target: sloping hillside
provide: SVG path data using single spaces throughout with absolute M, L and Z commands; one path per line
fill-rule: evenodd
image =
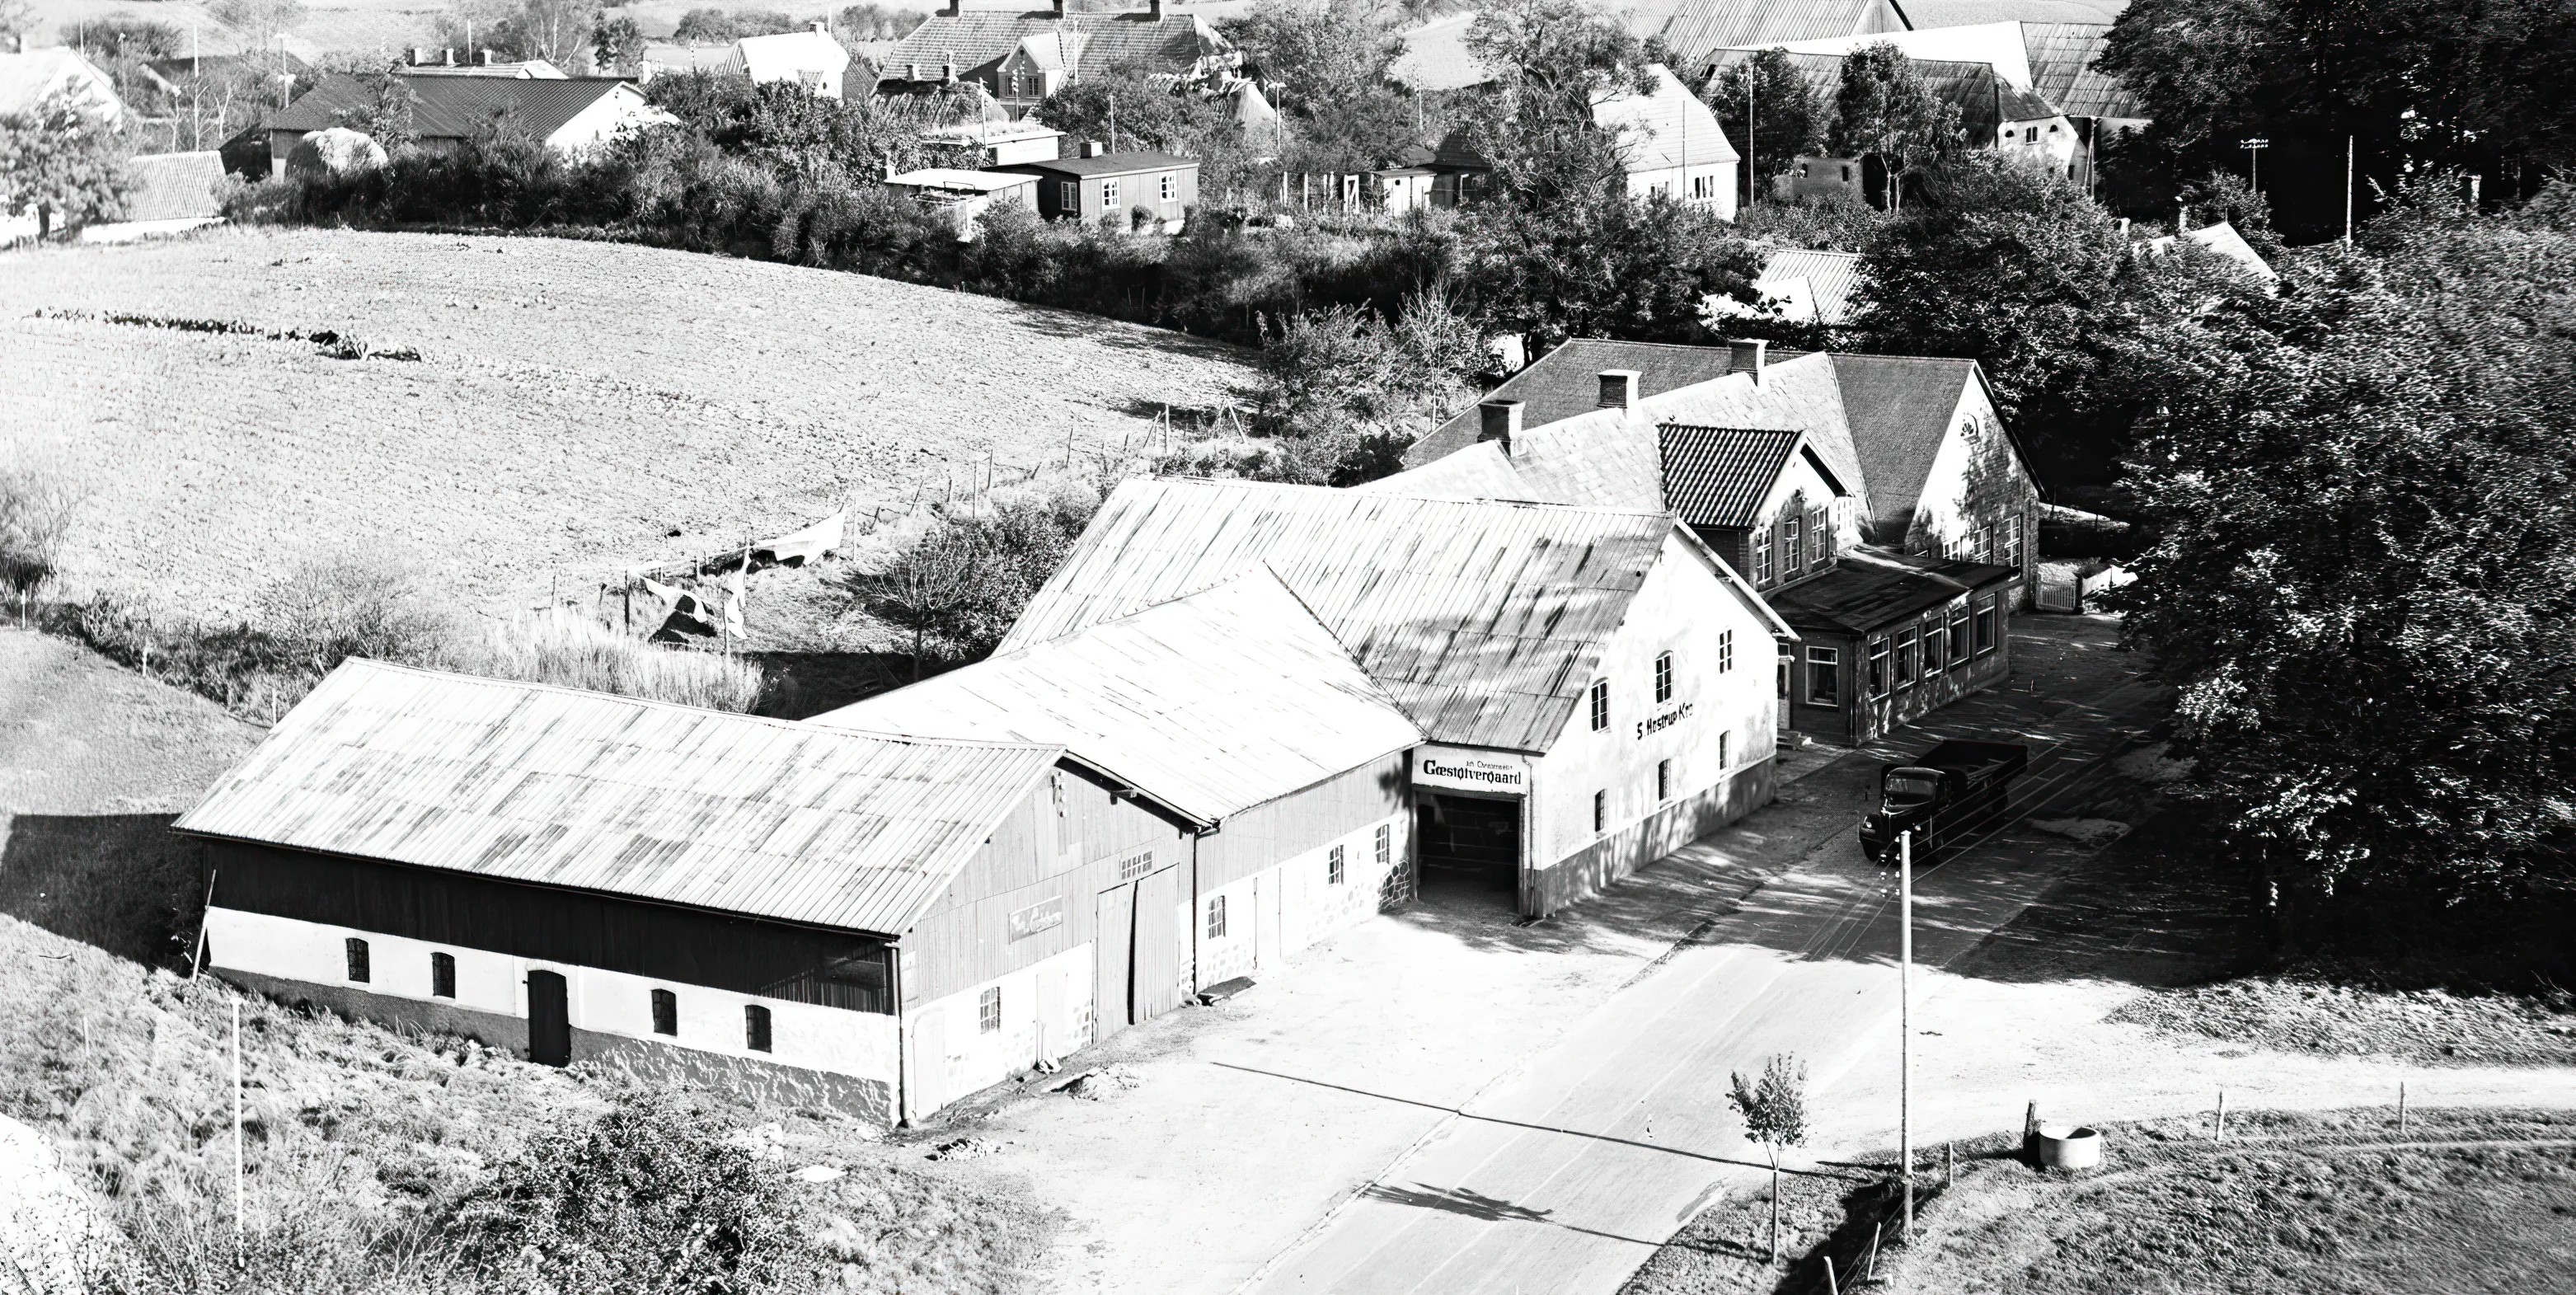
M 857 501 L 858 513 L 959 487 L 988 469 L 1055 463 L 1156 435 L 1160 410 L 1221 407 L 1247 378 L 1241 351 L 1168 332 L 850 274 L 585 241 L 246 229 L 135 247 L 49 249 L 0 257 L 0 369 L 18 378 L 0 418 L 0 441 L 55 447 L 96 490 L 64 565 L 70 592 L 105 589 L 211 612 L 242 607 L 264 573 L 303 554 L 353 543 L 397 549 L 467 601 L 490 607 L 595 582 L 623 564 L 720 551 Z

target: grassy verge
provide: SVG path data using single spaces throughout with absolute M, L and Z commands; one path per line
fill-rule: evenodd
M 1917 1243 L 1897 1244 L 1893 1194 L 1881 1176 L 1801 1177 L 1784 1184 L 1784 1222 L 1797 1226 L 1786 1260 L 1772 1265 L 1766 1254 L 1767 1199 L 1760 1194 L 1719 1203 L 1693 1220 L 1631 1279 L 1621 1295 L 1715 1295 L 1826 1292 L 1829 1257 L 1839 1290 L 1870 1289 L 1928 1295 L 2010 1290 L 2018 1295 L 2103 1295 L 2150 1290 L 2175 1295 L 2246 1291 L 2384 1293 L 2435 1291 L 2563 1289 L 2576 1225 L 2576 1111 L 2414 1111 L 2402 1136 L 2389 1109 L 2319 1113 L 2232 1113 L 2227 1142 L 2210 1141 L 2207 1121 L 2167 1120 L 2107 1126 L 2103 1168 L 2078 1175 L 2036 1170 L 2019 1158 L 2017 1134 L 1959 1144 L 1955 1182 L 1933 1169 L 1919 1183 Z
M 0 1111 L 52 1137 L 68 1169 L 88 1185 L 136 1270 L 92 1289 L 261 1292 L 500 1289 L 462 1264 L 451 1222 L 458 1206 L 544 1139 L 580 1129 L 638 1093 L 632 1077 L 601 1070 L 552 1071 L 452 1039 L 411 1035 L 294 1009 L 114 957 L 9 917 L 0 923 Z M 968 1174 L 947 1172 L 873 1140 L 873 1132 L 827 1111 L 760 1106 L 735 1093 L 705 1092 L 686 1098 L 748 1145 L 775 1193 L 785 1277 L 771 1289 L 996 1293 L 1020 1289 L 1053 1224 L 1044 1213 Z M 239 1005 L 246 1088 L 248 1271 L 231 1271 L 231 1019 Z M 803 1181 L 794 1171 L 829 1164 L 842 1172 L 828 1181 Z
M 2576 1065 L 2576 995 L 2553 987 L 2524 992 L 2415 983 L 2364 966 L 2317 961 L 2274 973 L 2152 993 L 2123 1006 L 2111 1017 L 2175 1035 L 2198 1036 L 2267 1049 L 2337 1055 L 2389 1055 L 2424 1064 Z

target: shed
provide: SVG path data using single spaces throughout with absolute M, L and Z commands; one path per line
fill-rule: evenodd
M 1198 203 L 1199 163 L 1194 159 L 1156 152 L 1109 153 L 1090 143 L 1084 157 L 1017 163 L 999 170 L 1029 174 L 1039 178 L 1038 211 L 1044 217 L 1096 221 L 1108 216 L 1143 212 L 1156 221 L 1180 220 Z
M 337 669 L 173 827 L 212 846 L 205 967 L 251 988 L 384 1021 L 465 1034 L 544 1063 L 619 1055 L 689 1074 L 744 1073 L 881 1121 L 926 1111 L 991 1080 L 998 1059 L 1068 1052 L 1090 1029 L 1092 901 L 1141 849 L 1150 883 L 1177 833 L 1150 814 L 1115 799 L 1055 745 L 867 734 L 565 689 L 352 661 Z M 1134 925 L 1158 938 L 1148 952 L 1177 964 L 1178 932 Z

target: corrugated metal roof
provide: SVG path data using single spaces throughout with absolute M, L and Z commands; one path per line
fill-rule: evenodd
M 1720 527 L 1750 527 L 1760 506 L 1804 436 L 1797 431 L 1727 428 L 1666 424 L 1658 428 L 1667 507 L 1686 525 Z
M 395 81 L 412 97 L 412 127 L 423 138 L 467 138 L 503 119 L 540 140 L 547 140 L 579 114 L 626 86 L 634 94 L 626 80 L 602 77 L 556 79 L 467 76 L 396 76 Z M 267 129 L 311 131 L 334 127 L 341 112 L 373 105 L 376 92 L 354 75 L 332 74 L 269 121 Z
M 2035 89 L 2070 116 L 2144 119 L 2145 109 L 2135 96 L 2114 77 L 2092 66 L 2104 51 L 2111 27 L 2109 22 L 2025 22 L 2022 27 Z
M 1425 735 L 1266 567 L 1194 595 L 995 657 L 818 717 L 810 722 L 880 731 L 1060 743 L 1078 759 L 1204 825 L 1418 745 Z
M 941 895 L 959 869 L 1063 753 L 1055 744 L 946 741 L 864 734 L 586 692 L 353 661 L 338 668 L 175 825 L 177 830 L 891 936 L 901 934 Z
M 1659 36 L 1680 55 L 1694 61 L 1705 60 L 1711 51 L 1728 47 L 1762 47 L 1783 42 L 1904 30 L 1908 26 L 1898 6 L 1886 0 L 1675 0 L 1669 3 L 1649 1 L 1629 13 L 1629 30 L 1641 39 Z
M 1850 321 L 1852 297 L 1861 276 L 1859 253 L 1803 249 L 1781 249 L 1770 252 L 1754 288 L 1774 296 L 1794 290 L 1812 311 L 1813 322 L 1830 327 L 1847 326 Z M 1792 290 L 1791 285 L 1804 285 Z
M 1412 498 L 1389 494 L 1246 482 L 1160 479 L 1122 483 L 1004 640 L 1005 651 L 1046 642 L 1268 565 L 1432 740 L 1532 752 L 1548 748 L 1593 676 L 1602 651 L 1675 528 L 1667 515 L 1541 505 Z
M 899 79 L 913 62 L 928 68 L 950 62 L 961 75 L 1004 59 L 1030 37 L 1079 36 L 1062 42 L 1063 54 L 1072 58 L 1074 79 L 1101 76 L 1122 65 L 1138 65 L 1153 73 L 1189 72 L 1202 57 L 1231 51 L 1232 45 L 1198 15 L 1166 15 L 1157 19 L 1144 12 L 1070 13 L 1058 18 L 1049 13 L 993 10 L 931 15 L 877 61 L 883 76 Z
M 1422 498 L 1529 500 L 1537 497 L 1498 444 L 1485 441 L 1421 466 L 1349 488 L 1358 492 L 1396 494 Z

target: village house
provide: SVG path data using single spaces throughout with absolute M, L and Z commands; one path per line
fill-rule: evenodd
M 1408 754 L 1424 734 L 1273 574 L 1257 569 L 1211 589 L 992 658 L 818 717 L 814 722 L 883 732 L 1050 743 L 1113 780 L 1124 794 L 1179 826 L 1181 965 L 1186 989 L 1205 989 L 1232 978 L 1269 972 L 1315 941 L 1413 894 L 1412 844 L 1405 785 Z M 1106 924 L 1095 952 L 1101 1004 L 1095 1038 L 1147 1015 L 1129 1008 L 1127 933 Z M 1158 923 L 1174 920 L 1165 910 L 1145 915 Z
M 829 31 L 826 22 L 812 21 L 808 30 L 742 38 L 733 43 L 729 57 L 719 68 L 721 74 L 745 78 L 755 83 L 779 82 L 798 85 L 822 98 L 841 99 L 844 95 L 844 81 L 852 61 L 846 48 Z
M 1525 916 L 1545 916 L 1771 800 L 1776 709 L 1766 669 L 1774 644 L 1794 636 L 1706 546 L 1664 514 L 1224 481 L 1157 479 L 1122 482 L 1003 641 L 1007 653 L 1061 638 L 1267 566 L 1426 736 L 1408 770 L 1422 883 L 1491 888 Z
M 412 128 L 417 146 L 428 151 L 454 151 L 481 134 L 502 128 L 524 132 L 556 152 L 576 155 L 596 148 L 622 133 L 677 121 L 669 112 L 649 104 L 631 81 L 610 77 L 500 77 L 426 76 L 397 73 L 392 80 L 408 93 Z M 306 134 L 340 125 L 345 114 L 374 108 L 376 89 L 362 78 L 334 73 L 265 123 L 272 173 L 282 174 L 289 155 Z
M 1593 121 L 1617 140 L 1631 195 L 1641 198 L 1658 193 L 1733 218 L 1737 207 L 1739 157 L 1713 113 L 1669 68 L 1657 63 L 1644 68 L 1645 87 L 1624 86 L 1592 104 Z M 1462 131 L 1450 131 L 1405 150 L 1387 167 L 1372 173 L 1389 211 L 1428 206 L 1451 207 L 1472 199 L 1492 164 L 1469 144 Z M 1492 78 L 1477 64 L 1467 86 L 1482 86 Z
M 1507 458 L 1524 497 L 1599 507 L 1666 510 L 1741 574 L 1802 640 L 1784 653 L 1777 679 L 1786 726 L 1837 742 L 1858 743 L 2009 674 L 2002 622 L 2036 582 L 2036 484 L 2019 449 L 2001 427 L 1980 370 L 1971 361 L 1813 353 L 1777 360 L 1762 341 L 1708 349 L 1581 340 L 1555 350 L 1415 448 L 1418 461 L 1489 445 Z M 1947 642 L 1923 648 L 1934 620 L 1984 644 L 1951 655 Z
M 1197 93 L 1232 94 L 1244 80 L 1243 55 L 1201 15 L 1166 15 L 1163 0 L 1151 0 L 1142 12 L 1070 12 L 1065 0 L 1053 0 L 1052 11 L 963 10 L 962 0 L 953 0 L 894 45 L 879 63 L 878 94 L 916 93 L 963 81 L 978 84 L 1016 119 L 1064 86 L 1131 67 Z
M 1003 173 L 1021 173 L 1037 177 L 1037 211 L 1041 216 L 1091 222 L 1114 216 L 1123 224 L 1135 221 L 1141 211 L 1145 223 L 1181 221 L 1198 202 L 1199 163 L 1194 159 L 1156 152 L 1108 153 L 1098 143 L 1086 143 L 1083 157 L 1019 163 L 997 169 Z
M 917 1116 L 1094 1037 L 1096 946 L 1103 925 L 1129 944 L 1133 981 L 1114 988 L 1110 1014 L 1147 1016 L 1176 1004 L 1187 985 L 1188 836 L 1114 779 L 1052 744 L 890 736 L 352 660 L 335 671 L 173 827 L 208 843 L 211 875 L 202 965 L 238 985 L 368 1019 L 469 1036 L 546 1065 L 609 1059 L 667 1074 L 738 1075 L 885 1123 Z

